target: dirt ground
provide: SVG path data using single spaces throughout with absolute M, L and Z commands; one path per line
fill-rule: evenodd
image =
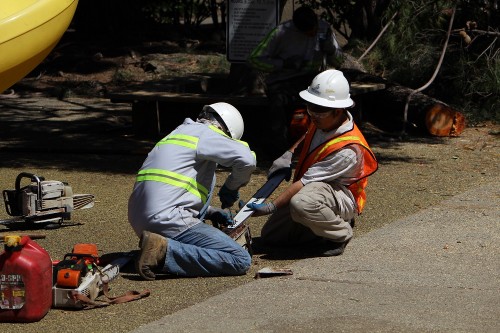
M 160 41 L 148 42 L 130 45 L 116 45 L 112 43 L 90 42 L 72 39 L 68 37 L 61 41 L 46 59 L 26 77 L 4 93 L 4 95 L 17 94 L 41 93 L 46 96 L 62 98 L 75 97 L 105 97 L 108 92 L 118 90 L 122 87 L 148 82 L 166 80 L 176 77 L 183 77 L 196 73 L 228 73 L 230 65 L 225 56 L 223 43 L 206 41 L 202 46 L 199 41 Z
M 87 47 L 77 60 L 67 54 L 55 55 L 39 71 L 18 84 L 0 98 L 0 174 L 0 189 L 12 189 L 17 175 L 24 170 L 52 179 L 69 182 L 75 193 L 90 193 L 95 195 L 96 203 L 94 208 L 74 212 L 72 220 L 67 226 L 54 230 L 26 230 L 22 227 L 0 230 L 1 235 L 14 232 L 42 233 L 47 237 L 38 241 L 49 253 L 54 260 L 61 259 L 77 242 L 96 242 L 103 256 L 137 249 L 138 239 L 128 225 L 126 212 L 127 202 L 137 171 L 154 141 L 136 139 L 131 132 L 129 105 L 108 105 L 103 98 L 107 89 L 113 86 L 118 71 L 132 73 L 134 80 L 158 79 L 160 74 L 146 70 L 141 65 L 144 55 L 133 49 L 116 51 Z M 434 205 L 445 199 L 482 184 L 498 180 L 499 168 L 499 125 L 488 123 L 466 129 L 461 136 L 453 138 L 440 138 L 425 136 L 399 138 L 376 130 L 365 123 L 362 127 L 380 163 L 379 170 L 369 179 L 368 202 L 363 215 L 356 220 L 355 237 L 361 237 L 372 230 Z M 252 267 L 246 276 L 233 277 L 178 279 L 166 276 L 151 282 L 141 281 L 130 268 L 124 270 L 116 281 L 112 282 L 112 293 L 120 294 L 128 290 L 151 290 L 151 296 L 139 301 L 85 311 L 52 309 L 42 321 L 30 324 L 5 324 L 9 332 L 38 332 L 42 331 L 71 332 L 84 330 L 96 332 L 125 332 L 252 280 L 257 270 L 267 266 L 285 267 L 294 261 L 306 257 L 302 251 L 288 249 L 269 253 L 254 253 Z M 165 62 L 164 66 L 182 74 L 181 70 L 197 71 L 215 62 L 203 62 L 198 55 L 188 60 L 177 53 L 168 53 L 173 62 Z M 262 161 L 249 184 L 241 192 L 242 198 L 247 199 L 264 183 L 269 161 Z M 73 106 L 85 106 L 77 112 L 67 107 L 56 106 L 41 108 L 34 107 L 31 98 L 49 101 L 57 97 L 65 99 Z M 253 236 L 258 238 L 264 218 L 253 218 L 250 223 Z M 217 176 L 220 187 L 228 172 L 220 169 Z M 0 219 L 9 218 L 0 206 Z M 224 316 L 224 305 L 221 303 L 221 320 L 227 320 Z M 104 64 L 99 71 L 95 71 L 95 64 Z M 67 45 L 81 49 L 82 45 Z M 156 50 L 166 45 L 157 45 Z M 282 184 L 277 193 L 287 184 Z

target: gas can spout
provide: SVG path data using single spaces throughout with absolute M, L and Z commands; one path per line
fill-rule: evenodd
M 21 241 L 21 237 L 18 235 L 6 235 L 4 238 L 5 247 L 15 247 L 19 245 Z

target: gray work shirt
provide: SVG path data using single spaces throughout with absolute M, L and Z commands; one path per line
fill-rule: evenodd
M 215 173 L 218 165 L 231 168 L 231 172 L 224 184 L 230 189 L 235 190 L 247 184 L 256 166 L 256 160 L 253 153 L 247 145 L 215 131 L 205 124 L 186 119 L 183 124 L 179 126 L 165 138 L 174 138 L 178 140 L 171 144 L 160 141 L 149 153 L 140 170 L 158 170 L 168 175 L 173 175 L 173 179 L 165 176 L 166 182 L 149 180 L 136 182 L 129 200 L 128 210 L 129 222 L 138 236 L 145 230 L 155 232 L 170 238 L 175 236 L 192 226 L 201 222 L 197 217 L 205 203 L 203 197 L 197 196 L 196 188 L 210 191 L 215 186 Z M 182 187 L 182 181 L 189 182 L 196 184 L 194 188 Z M 190 140 L 197 144 L 188 144 L 182 141 L 184 137 Z

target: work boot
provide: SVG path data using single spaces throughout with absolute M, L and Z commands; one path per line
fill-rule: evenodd
M 326 250 L 321 255 L 325 257 L 336 256 L 343 254 L 345 248 L 349 242 L 349 240 L 348 240 L 344 242 L 336 242 L 330 241 L 326 242 L 328 243 Z
M 153 271 L 163 267 L 167 250 L 167 239 L 159 234 L 152 233 L 148 231 L 143 231 L 141 237 L 139 245 L 140 249 L 136 263 L 136 269 L 138 274 L 146 280 L 155 280 L 155 274 Z

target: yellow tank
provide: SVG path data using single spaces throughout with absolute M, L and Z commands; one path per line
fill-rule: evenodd
M 1 2 L 0 7 L 0 93 L 20 80 L 42 62 L 58 42 L 70 24 L 79 0 L 10 0 Z

